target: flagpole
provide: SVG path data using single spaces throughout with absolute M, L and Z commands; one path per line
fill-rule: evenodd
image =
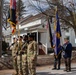
M 20 36 L 20 32 L 19 27 L 20 23 L 19 25 L 20 17 L 20 0 L 19 1 L 18 7 L 19 5 L 18 10 L 18 36 Z
M 61 37 L 61 33 L 59 20 L 57 7 L 56 5 L 55 10 L 55 19 L 54 24 L 55 30 L 54 28 L 55 34 L 55 43 L 54 41 L 55 45 L 55 53 L 56 57 L 58 57 L 62 50 L 61 49 L 61 42 L 60 41 Z
M 19 24 L 19 22 L 17 27 L 18 31 L 18 36 L 20 36 Z
M 56 12 L 58 12 L 58 9 L 57 6 L 55 6 L 55 17 L 56 17 Z M 63 45 L 62 36 L 61 36 L 61 43 Z M 55 19 L 57 19 L 55 18 Z M 55 21 L 57 21 L 55 20 Z M 56 22 L 55 22 L 56 23 Z
M 49 28 L 48 26 L 49 30 L 49 34 L 50 40 L 51 48 L 53 48 L 53 44 L 52 39 L 53 41 L 52 34 L 51 28 L 50 24 L 49 17 L 47 18 L 48 22 L 48 24 Z

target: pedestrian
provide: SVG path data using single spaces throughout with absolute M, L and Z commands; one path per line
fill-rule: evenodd
M 22 64 L 21 62 L 22 66 L 23 75 L 28 75 L 28 68 L 27 57 L 27 53 L 28 41 L 28 37 L 29 36 L 25 35 L 24 34 L 23 39 L 24 42 L 20 52 L 21 52 L 22 56 Z
M 64 54 L 63 56 L 65 60 L 65 70 L 63 70 L 68 72 L 71 71 L 71 62 L 72 50 L 72 45 L 69 41 L 69 38 L 65 37 L 67 38 L 64 38 L 64 44 L 62 48 L 63 48 Z
M 28 57 L 28 67 L 30 75 L 36 75 L 36 68 L 37 56 L 37 44 L 35 40 L 34 39 L 34 35 L 32 34 L 30 34 L 28 38 L 29 41 L 27 53 Z
M 61 57 L 62 49 L 57 56 L 56 54 L 55 56 L 55 50 L 54 53 L 54 66 L 52 70 L 60 70 L 61 62 Z M 61 47 L 61 46 L 60 45 L 60 47 Z

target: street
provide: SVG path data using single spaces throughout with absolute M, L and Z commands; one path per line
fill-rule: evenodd
M 66 72 L 62 71 L 64 70 L 64 65 L 61 65 L 61 70 L 52 70 L 53 66 L 52 65 L 50 66 L 51 65 L 45 66 L 41 66 L 37 67 L 37 75 L 76 75 L 76 64 L 74 64 L 76 63 L 72 64 L 72 71 L 70 72 Z M 14 72 L 14 70 L 1 70 L 0 73 L 0 75 L 12 75 Z

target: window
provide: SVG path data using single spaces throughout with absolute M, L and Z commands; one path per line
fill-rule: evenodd
M 66 32 L 69 32 L 69 29 L 66 29 Z

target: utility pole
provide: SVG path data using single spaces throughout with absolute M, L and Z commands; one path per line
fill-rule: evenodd
M 0 0 L 0 58 L 2 54 L 2 15 L 3 17 L 2 13 L 3 9 L 2 11 L 3 7 L 3 0 Z

